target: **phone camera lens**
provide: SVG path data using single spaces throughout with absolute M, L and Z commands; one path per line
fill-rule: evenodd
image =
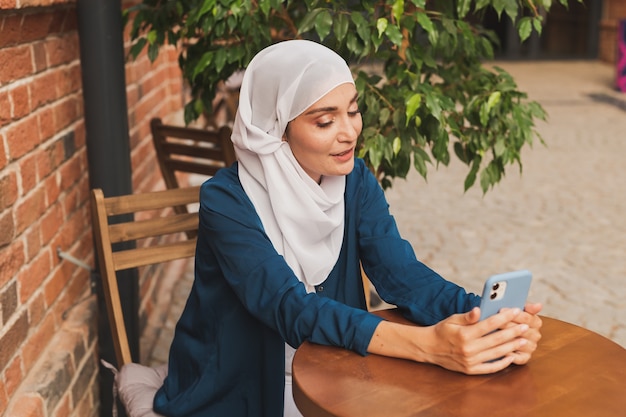
M 492 288 L 494 291 L 498 290 L 500 285 L 499 283 L 495 283 L 492 287 Z
M 493 292 L 495 293 L 493 293 L 490 295 L 490 299 L 492 299 L 492 300 L 496 298 L 497 297 L 497 293 Z

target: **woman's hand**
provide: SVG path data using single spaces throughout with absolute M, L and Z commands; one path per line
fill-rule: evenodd
M 518 365 L 522 365 L 528 362 L 532 354 L 536 349 L 541 336 L 540 330 L 542 325 L 542 321 L 538 314 L 541 310 L 542 306 L 540 303 L 527 303 L 524 308 L 523 312 L 516 316 L 513 322 L 519 324 L 527 324 L 530 328 L 521 336 L 528 341 L 525 345 L 513 354 L 515 357 L 513 363 Z
M 454 315 L 426 329 L 430 329 L 434 335 L 433 342 L 437 344 L 426 347 L 430 358 L 426 361 L 438 364 L 448 369 L 470 374 L 484 374 L 496 372 L 505 368 L 516 361 L 528 360 L 531 352 L 526 352 L 527 358 L 521 354 L 529 343 L 524 336 L 529 330 L 528 318 L 520 319 L 519 323 L 515 320 L 523 313 L 518 309 L 504 309 L 499 313 L 480 322 L 480 309 L 475 308 L 467 313 Z
M 542 307 L 537 304 L 528 304 L 523 312 L 518 309 L 504 309 L 499 313 L 480 322 L 480 308 L 475 308 L 467 313 L 454 315 L 432 326 L 426 327 L 409 326 L 388 322 L 381 322 L 377 328 L 368 348 L 368 352 L 389 356 L 436 364 L 448 369 L 468 374 L 484 374 L 493 373 L 508 367 L 511 363 L 522 364 L 528 362 L 541 336 L 539 330 L 542 322 L 536 315 Z

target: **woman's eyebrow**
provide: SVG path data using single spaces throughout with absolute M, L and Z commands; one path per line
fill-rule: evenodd
M 330 106 L 326 107 L 316 108 L 310 110 L 305 113 L 305 115 L 311 115 L 317 113 L 319 113 L 334 112 L 338 110 L 338 107 L 334 106 Z M 358 97 L 358 93 L 355 93 L 355 94 L 351 100 L 350 99 L 350 104 L 356 102 Z

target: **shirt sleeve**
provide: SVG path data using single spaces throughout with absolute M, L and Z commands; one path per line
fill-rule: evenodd
M 418 260 L 410 243 L 401 237 L 394 219 L 389 212 L 389 207 L 381 187 L 372 174 L 365 170 L 362 174 L 363 189 L 360 200 L 359 239 L 361 261 L 368 277 L 373 283 L 382 299 L 391 304 L 396 305 L 409 320 L 424 325 L 434 324 L 453 314 L 466 312 L 479 304 L 480 297 L 467 293 L 464 289 L 453 283 L 446 280 L 434 271 Z M 416 210 L 416 219 L 420 215 Z
M 334 300 L 306 292 L 305 287 L 297 278 L 282 256 L 278 254 L 264 231 L 260 220 L 252 204 L 241 188 L 229 187 L 209 182 L 202 187 L 201 194 L 200 221 L 198 247 L 207 247 L 215 258 L 221 274 L 249 313 L 267 326 L 277 331 L 291 346 L 296 347 L 306 340 L 316 343 L 344 347 L 365 355 L 374 330 L 382 319 L 368 312 L 347 306 Z M 214 279 L 207 276 L 200 279 Z

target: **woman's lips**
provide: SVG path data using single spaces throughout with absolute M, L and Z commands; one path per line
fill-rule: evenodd
M 332 156 L 341 160 L 346 160 L 351 158 L 353 153 L 353 148 L 351 148 L 347 150 L 339 153 L 333 154 L 332 155 Z

